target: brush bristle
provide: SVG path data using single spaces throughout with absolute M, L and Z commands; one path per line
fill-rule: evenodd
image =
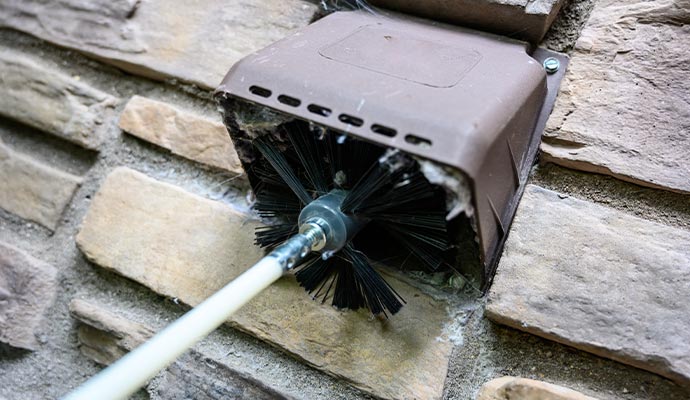
M 276 136 L 267 135 L 255 140 L 254 145 L 261 157 L 252 165 L 252 173 L 258 179 L 255 208 L 260 216 L 276 220 L 273 224 L 258 228 L 256 234 L 256 244 L 270 249 L 282 243 L 297 232 L 297 218 L 301 209 L 310 202 L 334 189 L 348 190 L 340 209 L 345 213 L 369 220 L 389 236 L 381 240 L 393 240 L 412 254 L 432 272 L 449 262 L 451 249 L 446 218 L 444 191 L 430 183 L 419 170 L 419 165 L 413 158 L 396 150 L 386 150 L 378 146 L 331 131 L 314 132 L 305 121 L 293 121 L 283 125 Z M 339 308 L 354 309 L 367 308 L 374 314 L 396 314 L 405 302 L 372 266 L 367 256 L 350 242 L 340 252 L 325 260 L 316 255 L 297 269 L 296 279 L 314 298 L 325 302 L 330 299 L 332 305 Z

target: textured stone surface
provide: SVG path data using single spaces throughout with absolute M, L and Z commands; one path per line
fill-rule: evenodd
M 225 205 L 198 197 L 173 186 L 161 183 L 129 169 L 121 168 L 112 172 L 95 197 L 77 237 L 78 246 L 91 261 L 137 281 L 166 296 L 176 297 L 190 305 L 196 305 L 236 276 L 261 257 L 261 251 L 252 244 L 255 223 Z M 380 397 L 429 399 L 441 397 L 452 345 L 444 336 L 443 325 L 449 321 L 444 304 L 397 280 L 390 279 L 390 283 L 408 302 L 401 312 L 388 321 L 371 320 L 367 313 L 339 311 L 312 301 L 296 283 L 293 277 L 285 277 L 269 288 L 231 318 L 230 323 L 237 328 L 284 349 L 313 366 Z
M 254 379 L 227 367 L 220 363 L 210 359 L 195 351 L 191 351 L 184 355 L 150 382 L 147 388 L 151 400 L 184 400 L 188 399 L 203 400 L 248 399 L 262 400 L 287 399 L 293 398 L 268 387 Z
M 40 163 L 27 156 L 11 150 L 0 141 L 0 208 L 26 219 L 34 221 L 54 231 L 63 212 L 70 201 L 75 191 L 80 184 L 81 178 Z
M 565 1 L 561 0 L 428 0 L 421 1 L 414 0 L 369 0 L 371 4 L 436 20 L 441 20 L 463 26 L 468 26 L 485 31 L 497 33 L 537 43 L 543 38 Z
M 212 399 L 283 399 L 287 397 L 262 384 L 254 379 L 206 357 L 194 350 L 190 350 L 149 382 L 147 389 L 152 399 L 180 400 L 185 399 L 197 399 L 201 400 Z M 78 335 L 82 352 L 88 357 L 101 364 L 109 365 L 153 335 L 151 328 L 129 320 L 93 303 L 75 298 L 70 304 L 70 314 L 82 323 L 78 326 Z
M 42 63 L 41 61 L 4 48 L 0 49 L 0 114 L 60 137 L 89 149 L 97 149 L 104 139 L 105 131 L 101 126 L 108 113 L 117 103 L 115 98 L 59 71 Z M 4 6 L 0 5 L 0 11 Z
M 690 64 L 688 60 L 688 43 L 690 39 L 690 0 L 627 1 L 604 0 L 596 2 L 589 20 L 576 45 L 553 113 L 548 123 L 541 150 L 544 159 L 564 166 L 612 175 L 641 185 L 664 188 L 681 192 L 690 192 L 690 134 Z
M 571 198 L 531 185 L 529 185 L 521 202 L 491 289 L 486 312 L 492 320 L 600 355 L 658 373 L 684 385 L 690 385 L 690 314 L 690 232 L 647 221 L 607 208 Z
M 564 387 L 530 379 L 520 378 L 507 376 L 492 380 L 483 385 L 476 400 L 596 400 L 596 399 Z
M 120 118 L 119 125 L 121 129 L 133 135 L 167 149 L 174 153 L 195 161 L 227 170 L 234 173 L 243 173 L 241 165 L 230 138 L 223 124 L 176 108 L 168 104 L 138 96 L 134 96 L 127 104 Z
M 81 351 L 88 357 L 101 364 L 107 365 L 116 361 L 129 351 L 142 343 L 153 335 L 152 329 L 143 325 L 128 320 L 92 303 L 78 299 L 70 301 L 69 307 L 70 314 L 82 323 L 78 328 L 78 335 Z
M 45 311 L 53 304 L 56 294 L 57 278 L 57 270 L 52 266 L 25 253 L 5 243 L 0 242 L 0 341 L 14 347 L 31 350 L 36 349 L 39 345 L 35 336 L 42 323 Z
M 0 26 L 17 29 L 58 45 L 78 50 L 133 73 L 157 79 L 176 78 L 208 88 L 215 88 L 233 63 L 244 56 L 286 36 L 294 29 L 306 25 L 313 18 L 318 6 L 299 0 L 237 0 L 225 1 L 217 0 L 202 2 L 154 0 L 147 1 L 129 0 L 64 0 L 46 3 L 39 0 L 10 0 L 0 3 Z

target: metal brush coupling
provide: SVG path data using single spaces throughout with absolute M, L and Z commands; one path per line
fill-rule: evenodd
M 313 201 L 303 208 L 298 219 L 299 233 L 272 251 L 268 256 L 277 258 L 283 269 L 287 271 L 298 265 L 313 251 L 320 251 L 325 260 L 345 246 L 353 236 L 363 228 L 368 221 L 348 215 L 342 212 L 340 207 L 348 192 L 344 190 L 335 189 Z
M 303 208 L 298 218 L 298 224 L 301 230 L 314 226 L 319 226 L 324 232 L 326 239 L 324 243 L 318 248 L 314 248 L 313 250 L 321 251 L 324 259 L 328 258 L 333 254 L 343 248 L 352 238 L 357 233 L 365 226 L 368 221 L 343 213 L 340 207 L 348 192 L 340 189 L 335 189 L 313 201 Z

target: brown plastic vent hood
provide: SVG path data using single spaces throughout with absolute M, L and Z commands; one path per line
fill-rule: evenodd
M 498 36 L 392 13 L 376 15 L 357 11 L 331 14 L 287 38 L 251 55 L 234 65 L 215 93 L 224 111 L 226 124 L 247 171 L 252 161 L 242 141 L 248 137 L 237 120 L 236 107 L 240 102 L 265 108 L 272 118 L 295 118 L 390 148 L 397 148 L 421 160 L 431 161 L 436 168 L 436 181 L 447 190 L 449 219 L 462 219 L 473 234 L 471 240 L 477 252 L 466 252 L 464 257 L 477 259 L 464 261 L 462 271 L 483 287 L 489 282 L 537 150 L 538 142 L 567 60 L 562 56 L 538 49 L 530 56 L 527 44 Z M 560 58 L 561 70 L 552 74 L 545 73 L 542 63 L 545 57 Z

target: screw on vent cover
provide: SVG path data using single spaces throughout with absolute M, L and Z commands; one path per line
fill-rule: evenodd
M 552 74 L 558 71 L 560 67 L 560 63 L 558 59 L 554 57 L 547 57 L 543 62 L 543 66 L 546 71 L 548 74 Z

